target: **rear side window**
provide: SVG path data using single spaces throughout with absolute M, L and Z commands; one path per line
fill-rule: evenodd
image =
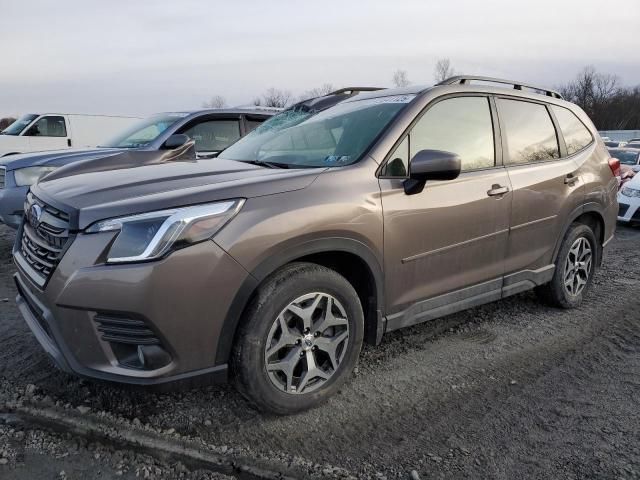
M 265 121 L 267 119 L 255 117 L 245 117 L 245 121 L 246 133 L 248 133 L 252 131 Z
M 497 102 L 500 118 L 502 133 L 506 138 L 508 153 L 505 159 L 505 164 L 510 165 L 547 161 L 560 158 L 559 149 L 556 132 L 550 116 L 544 105 L 523 101 L 497 98 Z
M 183 132 L 185 134 L 195 141 L 195 148 L 197 152 L 210 151 L 214 152 L 223 150 L 240 138 L 240 133 L 239 122 L 236 120 L 212 120 L 200 123 Z
M 573 112 L 566 108 L 553 105 L 551 107 L 560 127 L 566 145 L 568 156 L 582 149 L 591 143 L 593 138 L 589 130 L 578 118 Z
M 48 116 L 38 119 L 35 124 L 30 127 L 26 135 L 31 136 L 58 137 L 66 137 L 67 135 L 64 117 L 60 116 Z
M 488 98 L 484 97 L 457 97 L 440 101 L 434 105 L 423 115 L 410 132 L 410 155 L 414 156 L 418 151 L 426 149 L 441 150 L 451 152 L 460 156 L 463 170 L 470 170 L 495 167 L 495 154 L 493 128 Z

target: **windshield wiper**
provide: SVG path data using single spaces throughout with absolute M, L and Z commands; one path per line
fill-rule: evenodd
M 290 165 L 286 163 L 270 162 L 262 160 L 242 160 L 243 163 L 248 163 L 253 165 L 264 166 L 269 168 L 276 169 L 274 168 L 286 169 L 290 168 Z

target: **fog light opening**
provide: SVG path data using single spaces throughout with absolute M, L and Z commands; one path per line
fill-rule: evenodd
M 137 345 L 137 354 L 140 367 L 147 370 L 154 370 L 165 366 L 172 360 L 168 352 L 158 345 Z

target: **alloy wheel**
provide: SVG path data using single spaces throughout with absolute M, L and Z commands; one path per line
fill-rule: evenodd
M 268 333 L 264 355 L 267 373 L 273 385 L 280 390 L 290 394 L 299 394 L 308 393 L 320 387 L 333 377 L 339 367 L 347 349 L 349 334 L 349 322 L 343 305 L 334 297 L 325 293 L 314 292 L 299 297 L 287 305 L 274 321 Z
M 576 239 L 569 250 L 565 263 L 564 276 L 564 287 L 568 294 L 572 296 L 576 296 L 580 294 L 587 285 L 592 268 L 593 254 L 591 245 L 585 237 L 581 237 Z

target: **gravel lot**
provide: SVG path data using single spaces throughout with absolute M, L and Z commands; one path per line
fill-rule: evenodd
M 15 308 L 10 253 L 13 232 L 0 226 L 0 474 L 0 478 L 263 478 L 276 471 L 293 478 L 500 478 L 640 478 L 640 234 L 640 230 L 621 227 L 583 307 L 571 312 L 544 307 L 529 293 L 388 335 L 378 348 L 365 347 L 353 379 L 328 403 L 308 413 L 283 418 L 263 415 L 252 410 L 230 386 L 218 386 L 171 393 L 152 392 L 76 379 L 55 369 L 28 330 Z M 74 421 L 81 428 L 67 430 Z

